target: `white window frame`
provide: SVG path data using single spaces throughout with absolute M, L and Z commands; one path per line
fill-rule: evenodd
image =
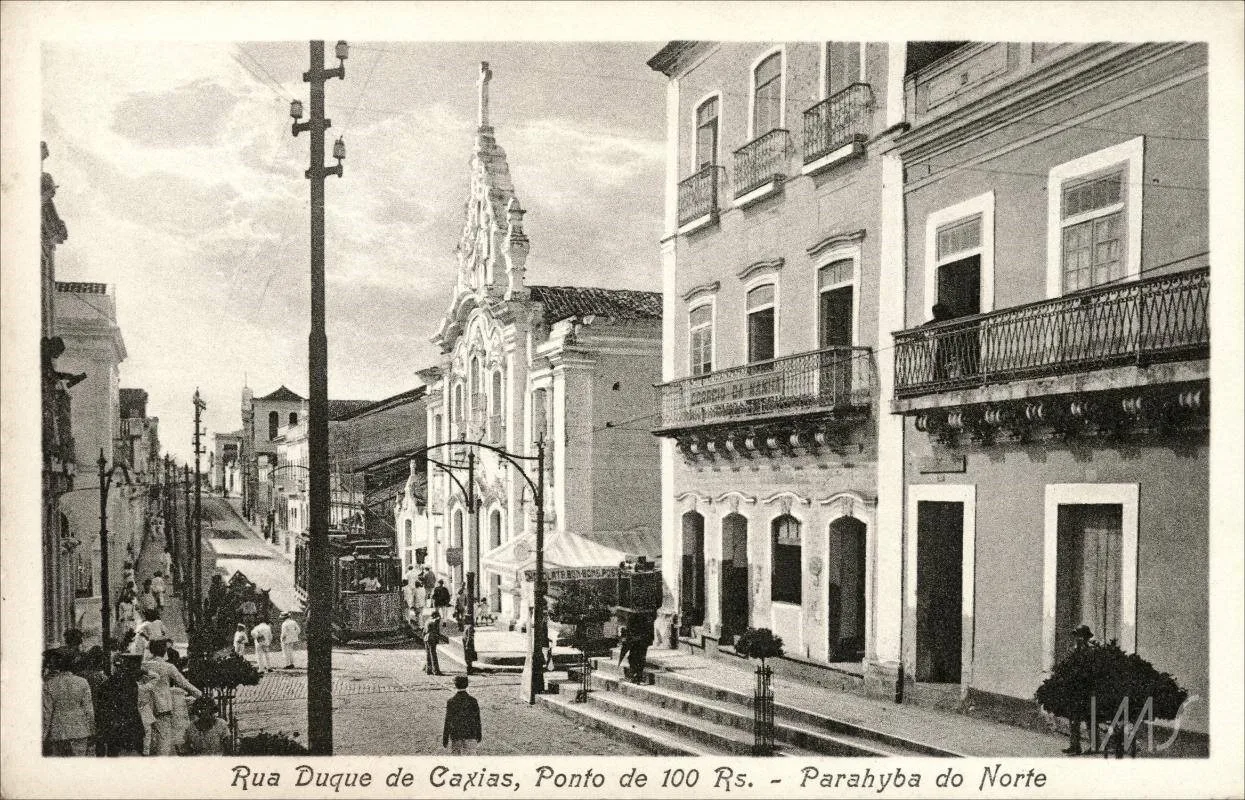
M 703 96 L 693 104 L 690 123 L 691 128 L 692 175 L 700 170 L 697 148 L 698 144 L 698 117 L 699 109 L 710 100 L 716 99 L 718 110 L 717 123 L 718 127 L 713 160 L 713 165 L 718 166 L 722 164 L 721 158 L 723 134 L 723 118 L 724 106 L 721 90 L 716 90 Z
M 817 307 L 816 312 L 818 324 L 816 344 L 820 345 L 821 335 L 820 299 L 821 293 L 848 286 L 853 286 L 853 317 L 852 346 L 859 346 L 860 316 L 859 310 L 860 298 L 860 246 L 854 245 L 831 250 L 817 261 L 813 276 L 817 286 Z M 820 287 L 820 270 L 834 262 L 848 259 L 852 260 L 852 277 L 848 280 L 835 283 L 826 287 Z
M 1048 173 L 1047 246 L 1047 270 L 1046 291 L 1048 299 L 1063 295 L 1063 233 L 1062 204 L 1063 186 L 1069 181 L 1123 165 L 1127 183 L 1125 197 L 1126 250 L 1125 257 L 1125 280 L 1136 280 L 1140 275 L 1142 236 L 1142 218 L 1144 158 L 1144 136 L 1140 136 L 1053 167 Z
M 975 552 L 976 530 L 976 484 L 910 484 L 908 488 L 906 529 L 907 539 L 905 617 L 911 616 L 914 626 L 917 603 L 918 541 L 918 510 L 920 502 L 957 502 L 963 505 L 961 600 L 961 616 L 965 622 L 961 631 L 961 686 L 968 686 L 972 675 L 972 666 L 975 656 Z M 912 639 L 915 654 L 916 639 L 913 634 Z
M 1058 513 L 1060 505 L 1109 504 L 1120 505 L 1122 509 L 1120 627 L 1119 646 L 1125 652 L 1134 652 L 1136 644 L 1139 523 L 1139 483 L 1070 483 L 1066 484 L 1047 484 L 1045 488 L 1044 513 L 1043 601 L 1042 636 L 1042 671 L 1049 674 L 1055 662 L 1058 531 Z
M 762 310 L 772 305 L 774 312 L 774 350 L 773 359 L 781 358 L 780 339 L 780 287 L 777 273 L 771 272 L 753 279 L 744 285 L 743 296 L 744 325 L 743 336 L 743 358 L 740 363 L 744 365 L 750 364 L 749 355 L 749 329 L 748 324 L 751 313 Z M 748 308 L 747 297 L 750 292 L 764 285 L 772 285 L 774 289 L 774 297 L 771 305 L 762 305 L 754 309 Z
M 993 190 L 933 212 L 927 216 L 925 234 L 924 304 L 923 314 L 927 320 L 932 319 L 932 307 L 937 301 L 937 269 L 945 263 L 952 263 L 974 255 L 980 256 L 979 293 L 982 313 L 994 310 L 994 214 L 995 198 Z M 937 250 L 937 236 L 939 228 L 979 214 L 981 218 L 981 243 L 979 247 L 958 252 L 939 261 Z
M 765 533 L 767 541 L 767 551 L 765 585 L 767 590 L 761 594 L 771 605 L 777 605 L 795 609 L 802 609 L 809 593 L 805 586 L 806 578 L 811 575 L 810 564 L 813 549 L 808 541 L 808 520 L 801 514 L 797 514 L 795 509 L 790 509 L 768 518 L 765 525 Z M 783 517 L 790 517 L 796 521 L 800 537 L 800 578 L 799 583 L 801 599 L 798 603 L 785 600 L 774 600 L 773 595 L 773 582 L 775 554 L 775 536 L 774 523 Z M 804 651 L 801 643 L 800 652 Z
M 829 89 L 829 78 L 828 71 L 829 49 L 831 45 L 837 43 L 830 41 L 821 42 L 820 56 L 819 99 L 826 100 L 830 96 Z M 859 74 L 858 83 L 868 83 L 867 76 L 867 52 L 868 42 L 860 41 L 856 42 L 859 46 Z M 836 40 L 840 42 L 847 40 Z
M 687 376 L 693 376 L 692 345 L 692 337 L 693 329 L 691 323 L 691 314 L 698 309 L 706 305 L 710 306 L 710 319 L 708 324 L 710 339 L 710 354 L 711 368 L 709 372 L 704 374 L 711 374 L 718 370 L 717 353 L 716 314 L 716 297 L 708 296 L 699 299 L 688 305 L 687 312 L 688 316 L 687 335 Z
M 750 67 L 749 74 L 747 129 L 748 133 L 747 142 L 751 142 L 759 135 L 755 130 L 755 112 L 756 72 L 761 63 L 776 53 L 780 54 L 780 73 L 779 80 L 780 88 L 779 129 L 786 129 L 786 99 L 787 57 L 785 45 L 780 45 L 766 51 L 753 61 Z

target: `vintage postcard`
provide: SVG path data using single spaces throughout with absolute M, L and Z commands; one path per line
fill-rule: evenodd
M 473 797 L 1242 796 L 1242 393 L 1242 5 L 1226 3 L 8 3 L 3 6 L 3 772 L 4 797 Z

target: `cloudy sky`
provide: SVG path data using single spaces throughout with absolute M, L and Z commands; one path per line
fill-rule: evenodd
M 208 431 L 235 429 L 244 376 L 258 395 L 284 384 L 305 395 L 309 280 L 307 138 L 290 136 L 289 100 L 306 98 L 307 42 L 131 42 L 101 58 L 97 43 L 44 43 L 42 136 L 52 152 L 44 166 L 59 186 L 56 202 L 71 236 L 58 250 L 58 280 L 115 284 L 119 321 L 129 354 L 121 368 L 122 385 L 147 389 L 150 414 L 161 417 L 162 446 L 180 456 L 190 452 L 191 396 L 197 385 L 208 402 Z M 326 85 L 329 137 L 344 136 L 348 150 L 345 180 L 329 179 L 327 189 L 327 257 L 331 397 L 378 399 L 418 385 L 415 371 L 434 362 L 430 338 L 452 290 L 475 121 L 479 60 L 492 64 L 491 117 L 508 158 L 532 242 L 529 281 L 658 290 L 665 79 L 644 64 L 662 43 L 414 43 L 353 41 L 345 80 Z

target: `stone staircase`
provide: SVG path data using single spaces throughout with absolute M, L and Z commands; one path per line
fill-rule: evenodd
M 599 659 L 591 678 L 592 690 L 585 702 L 574 702 L 580 685 L 574 670 L 566 681 L 560 683 L 558 693 L 537 698 L 546 708 L 659 755 L 751 756 L 753 745 L 752 695 L 660 668 L 653 670 L 653 685 L 638 685 L 625 680 L 615 660 Z M 776 702 L 774 709 L 776 755 L 789 757 L 864 756 L 955 756 L 959 754 L 918 741 Z

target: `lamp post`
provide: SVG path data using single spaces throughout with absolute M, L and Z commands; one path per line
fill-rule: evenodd
M 112 648 L 111 627 L 112 601 L 110 588 L 107 503 L 115 472 L 120 469 L 127 485 L 131 483 L 128 467 L 123 463 L 108 468 L 103 448 L 101 448 L 98 462 L 100 509 L 101 626 L 101 635 L 105 658 L 105 671 L 111 674 L 111 659 L 109 655 Z
M 310 513 L 308 604 L 308 736 L 311 753 L 331 756 L 333 748 L 331 672 L 332 666 L 331 620 L 332 600 L 331 595 L 332 567 L 328 533 L 329 504 L 327 340 L 325 320 L 324 187 L 326 175 L 344 176 L 345 143 L 339 138 L 334 144 L 333 155 L 338 162 L 335 168 L 324 167 L 325 132 L 332 122 L 324 116 L 324 87 L 328 78 L 345 78 L 344 60 L 348 57 L 348 44 L 339 40 L 334 51 L 339 61 L 339 68 L 324 69 L 324 41 L 311 40 L 309 69 L 301 77 L 309 84 L 310 116 L 308 123 L 298 121 L 302 115 L 302 102 L 291 102 L 292 132 L 295 137 L 305 130 L 310 133 L 310 166 L 305 175 L 310 182 L 310 242 L 311 328 L 308 339 L 309 403 Z
M 459 489 L 467 505 L 468 511 L 467 527 L 468 533 L 468 542 L 471 556 L 465 582 L 466 590 L 465 602 L 467 623 L 474 629 L 476 623 L 475 614 L 475 606 L 478 595 L 479 565 L 479 544 L 478 515 L 480 500 L 475 493 L 475 451 L 468 451 L 466 466 L 453 463 L 447 464 L 428 457 L 429 462 L 446 473 Z M 465 486 L 458 478 L 454 470 L 467 469 L 467 481 Z M 472 666 L 469 660 L 467 666 L 469 674 Z

